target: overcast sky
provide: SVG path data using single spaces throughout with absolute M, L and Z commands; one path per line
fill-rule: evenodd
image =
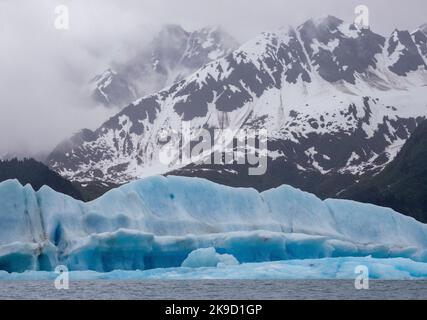
M 354 7 L 362 3 L 369 7 L 372 30 L 387 36 L 395 28 L 412 30 L 427 22 L 427 0 L 367 0 L 363 1 L 343 0 L 122 0 L 0 0 L 0 155 L 9 152 L 48 152 L 61 140 L 84 127 L 94 128 L 103 122 L 112 112 L 93 104 L 82 91 L 89 79 L 107 67 L 110 61 L 124 59 L 139 47 L 144 46 L 159 25 L 166 23 L 177 23 L 190 30 L 207 25 L 221 25 L 242 43 L 263 31 L 272 30 L 285 25 L 298 25 L 310 18 L 331 14 L 348 21 L 354 21 Z M 54 29 L 55 9 L 57 5 L 68 5 L 70 12 L 70 28 L 66 31 Z

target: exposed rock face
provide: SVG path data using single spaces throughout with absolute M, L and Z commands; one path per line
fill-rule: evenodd
M 207 63 L 223 57 L 237 48 L 238 44 L 231 36 L 219 27 L 206 27 L 192 32 L 188 32 L 178 25 L 165 25 L 148 46 L 141 50 L 132 58 L 125 62 L 114 64 L 102 74 L 97 76 L 91 81 L 93 98 L 107 107 L 115 107 L 122 108 L 127 106 L 141 96 L 156 92 L 186 77 Z
M 332 17 L 309 21 L 297 28 L 281 29 L 273 33 L 264 33 L 226 56 L 205 65 L 189 76 L 156 93 L 137 100 L 93 132 L 85 130 L 57 147 L 47 160 L 51 167 L 68 178 L 79 181 L 103 181 L 121 183 L 156 173 L 164 173 L 173 170 L 175 174 L 200 176 L 231 185 L 254 186 L 260 189 L 266 189 L 286 183 L 323 195 L 335 194 L 350 184 L 362 174 L 379 172 L 392 160 L 418 124 L 426 117 L 427 51 L 426 33 L 421 28 L 411 34 L 404 31 L 395 31 L 388 39 L 367 30 Z M 182 166 L 172 161 L 170 166 L 159 165 L 158 154 L 163 145 L 159 137 L 162 129 L 178 129 L 182 121 L 190 123 L 192 130 L 221 128 L 244 129 L 268 128 L 268 173 L 261 177 L 249 177 L 245 166 L 233 164 L 227 166 L 203 165 Z

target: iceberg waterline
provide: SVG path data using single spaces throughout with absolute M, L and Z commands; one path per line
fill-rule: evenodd
M 201 267 L 197 268 L 185 267 L 127 271 L 123 270 L 115 270 L 110 272 L 82 271 L 73 271 L 69 273 L 70 286 L 74 281 L 87 280 L 121 280 L 125 281 L 144 280 L 205 280 L 209 279 L 228 280 L 281 280 L 340 279 L 354 281 L 359 274 L 355 273 L 356 267 L 362 265 L 368 267 L 370 280 L 422 280 L 427 278 L 427 264 L 404 258 L 377 259 L 370 257 L 340 257 L 338 258 L 330 258 L 251 263 L 236 265 L 223 265 L 216 267 Z M 0 281 L 5 280 L 47 280 L 54 281 L 58 276 L 57 272 L 29 271 L 21 273 L 8 273 L 0 270 Z
M 390 209 L 343 200 L 321 200 L 314 196 L 288 186 L 284 186 L 261 193 L 253 189 L 233 188 L 216 184 L 203 179 L 159 176 L 133 182 L 109 192 L 93 202 L 83 203 L 45 187 L 36 192 L 29 185 L 21 186 L 15 179 L 0 183 L 0 269 L 8 272 L 39 271 L 51 271 L 59 264 L 65 265 L 71 270 L 91 270 L 101 272 L 116 270 L 141 270 L 180 267 L 192 251 L 204 248 L 215 248 L 217 255 L 231 255 L 240 263 L 264 262 L 297 259 L 314 259 L 331 257 L 370 256 L 377 258 L 401 257 L 427 263 L 427 226 Z

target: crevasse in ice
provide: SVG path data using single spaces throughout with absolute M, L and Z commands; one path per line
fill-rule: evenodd
M 93 202 L 83 203 L 45 187 L 36 192 L 29 185 L 22 187 L 15 179 L 0 183 L 0 270 L 20 272 L 27 270 L 53 270 L 57 264 L 64 264 L 72 270 L 93 270 L 103 272 L 115 270 L 140 270 L 181 266 L 191 252 L 203 248 L 213 248 L 219 256 L 226 254 L 234 256 L 239 263 L 352 256 L 371 256 L 377 258 L 404 257 L 417 261 L 427 261 L 427 226 L 390 209 L 343 200 L 321 200 L 314 196 L 288 186 L 284 186 L 261 193 L 253 189 L 234 188 L 223 186 L 199 178 L 167 177 L 159 176 L 133 182 L 109 192 Z

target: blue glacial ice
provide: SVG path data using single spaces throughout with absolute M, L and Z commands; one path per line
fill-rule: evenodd
M 296 280 L 319 279 L 345 279 L 354 281 L 358 274 L 355 273 L 356 267 L 362 265 L 368 267 L 370 280 L 406 280 L 427 279 L 427 263 L 418 262 L 405 258 L 398 258 L 378 259 L 370 257 L 340 257 L 334 258 L 276 261 L 272 262 L 250 263 L 235 265 L 220 265 L 216 267 L 203 267 L 197 268 L 187 267 L 165 268 L 132 271 L 116 270 L 110 272 L 82 271 L 72 271 L 69 275 L 71 286 L 73 281 L 86 280 L 187 280 L 212 279 L 251 280 Z M 0 270 L 0 281 L 5 280 L 53 280 L 59 277 L 57 273 L 42 271 L 28 271 L 21 273 L 8 273 Z
M 0 183 L 0 270 L 11 272 L 22 272 L 28 270 L 51 271 L 59 264 L 67 265 L 70 270 L 91 270 L 101 272 L 109 272 L 115 270 L 145 270 L 159 268 L 177 268 L 190 259 L 189 254 L 198 249 L 213 248 L 220 257 L 231 255 L 241 264 L 300 259 L 313 259 L 343 257 L 407 258 L 421 262 L 427 262 L 427 226 L 390 209 L 343 200 L 321 200 L 314 196 L 288 186 L 284 186 L 261 193 L 251 189 L 225 187 L 202 179 L 177 177 L 153 177 L 133 182 L 113 190 L 93 202 L 83 203 L 45 187 L 36 192 L 29 186 L 21 186 L 15 179 Z
M 195 250 L 189 254 L 187 258 L 183 262 L 180 266 L 190 268 L 215 267 L 221 267 L 227 265 L 238 265 L 239 263 L 235 257 L 229 254 L 218 254 L 214 247 L 208 248 L 203 248 Z

